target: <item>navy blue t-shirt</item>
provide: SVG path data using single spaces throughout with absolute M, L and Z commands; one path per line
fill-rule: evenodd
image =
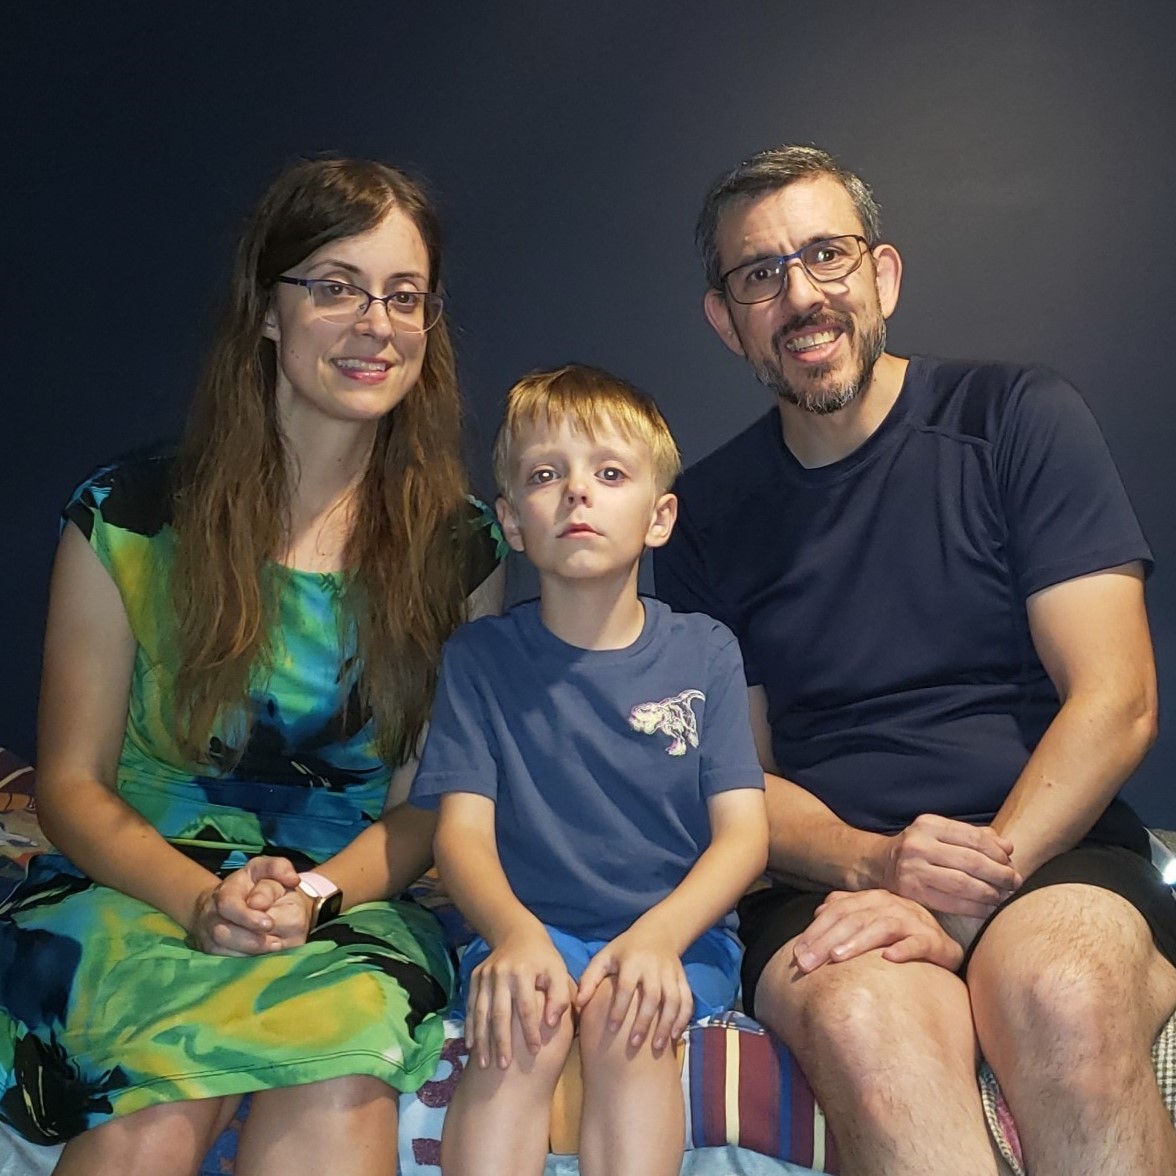
M 763 787 L 763 773 L 755 754 L 738 645 L 730 632 L 707 616 L 672 613 L 662 602 L 646 598 L 644 628 L 636 641 L 624 649 L 593 651 L 565 643 L 543 626 L 536 601 L 517 606 L 501 617 L 485 617 L 460 628 L 446 645 L 427 740 L 411 792 L 412 804 L 436 808 L 443 793 L 468 791 L 494 799 L 497 846 L 504 872 L 516 896 L 540 920 L 586 938 L 612 939 L 677 887 L 711 840 L 707 799 L 726 790 Z
M 1044 369 L 913 357 L 898 400 L 878 430 L 856 451 L 832 465 L 806 470 L 785 446 L 776 409 L 684 474 L 677 488 L 681 508 L 672 541 L 653 558 L 658 595 L 675 609 L 706 611 L 732 628 L 741 643 L 748 682 L 766 689 L 776 766 L 856 827 L 892 833 L 924 811 L 986 824 L 999 808 L 1060 704 L 1031 642 L 1025 599 L 1052 584 L 1138 559 L 1150 569 L 1151 556 L 1098 426 L 1080 396 L 1058 375 Z

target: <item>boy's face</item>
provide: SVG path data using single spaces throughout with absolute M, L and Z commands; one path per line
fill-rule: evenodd
M 501 497 L 497 505 L 506 538 L 515 550 L 525 552 L 540 573 L 580 581 L 634 573 L 644 547 L 660 546 L 668 540 L 676 518 L 677 502 L 674 494 L 658 492 L 647 445 L 626 438 L 605 421 L 597 429 L 595 439 L 572 429 L 566 420 L 553 423 L 541 420 L 537 425 L 526 425 L 515 442 L 511 502 Z

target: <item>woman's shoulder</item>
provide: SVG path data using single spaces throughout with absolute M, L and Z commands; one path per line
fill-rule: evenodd
M 156 534 L 172 520 L 174 447 L 160 445 L 134 451 L 98 467 L 74 489 L 62 512 L 62 523 L 74 522 L 89 540 L 95 525 L 103 525 L 149 537 Z
M 509 549 L 495 513 L 486 503 L 471 495 L 467 495 L 464 500 L 458 523 L 458 530 L 463 556 L 464 582 L 467 594 L 471 593 L 493 572 L 506 556 Z

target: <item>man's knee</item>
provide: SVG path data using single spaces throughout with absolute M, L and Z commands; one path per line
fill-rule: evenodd
M 1106 1067 L 1134 1044 L 1148 1045 L 1176 1005 L 1176 970 L 1158 954 L 1145 921 L 1123 897 L 1099 887 L 1068 884 L 1037 891 L 1010 905 L 994 919 L 972 957 L 967 979 L 983 1051 L 998 1057 L 1019 1042 L 1018 1052 L 1051 1059 L 1060 1079 L 1077 1066 Z
M 961 982 L 952 974 L 932 965 L 920 963 L 897 964 L 884 960 L 878 951 L 847 961 L 827 964 L 804 976 L 792 964 L 789 944 L 770 961 L 759 981 L 756 1004 L 757 1018 L 801 1054 L 820 1053 L 859 1067 L 872 1057 L 892 1058 L 898 1053 L 928 1048 L 927 1033 L 939 1033 L 939 1027 L 970 1037 L 966 996 Z

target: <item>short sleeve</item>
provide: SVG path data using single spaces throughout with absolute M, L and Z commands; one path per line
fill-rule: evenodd
M 498 767 L 491 741 L 487 707 L 483 704 L 482 677 L 464 635 L 464 630 L 459 630 L 459 635 L 449 641 L 444 650 L 427 737 L 409 797 L 410 803 L 421 808 L 436 809 L 442 795 L 452 792 L 471 792 L 495 800 L 497 796 Z
M 1087 405 L 1070 385 L 1053 373 L 1036 370 L 1025 381 L 998 436 L 994 459 L 1009 530 L 1012 564 L 1019 591 L 1024 598 L 1051 585 L 1138 559 L 1151 570 L 1152 556 L 1102 434 Z
M 97 471 L 75 488 L 61 513 L 60 524 L 61 532 L 70 523 L 75 524 L 89 543 L 108 572 L 113 574 L 113 557 L 111 528 L 107 524 L 103 514 L 103 505 L 110 493 L 115 480 L 117 467 L 108 465 Z
M 712 638 L 714 648 L 708 680 L 703 737 L 701 741 L 702 758 L 700 780 L 702 795 L 709 797 L 721 792 L 744 788 L 764 789 L 763 770 L 758 760 L 750 723 L 748 697 L 738 643 L 725 626 L 716 625 Z
M 170 452 L 162 448 L 143 449 L 98 469 L 77 487 L 61 512 L 61 527 L 71 522 L 79 528 L 118 587 L 132 619 L 147 596 L 152 594 L 167 561 L 166 545 L 156 542 L 171 519 L 172 491 L 172 461 Z

